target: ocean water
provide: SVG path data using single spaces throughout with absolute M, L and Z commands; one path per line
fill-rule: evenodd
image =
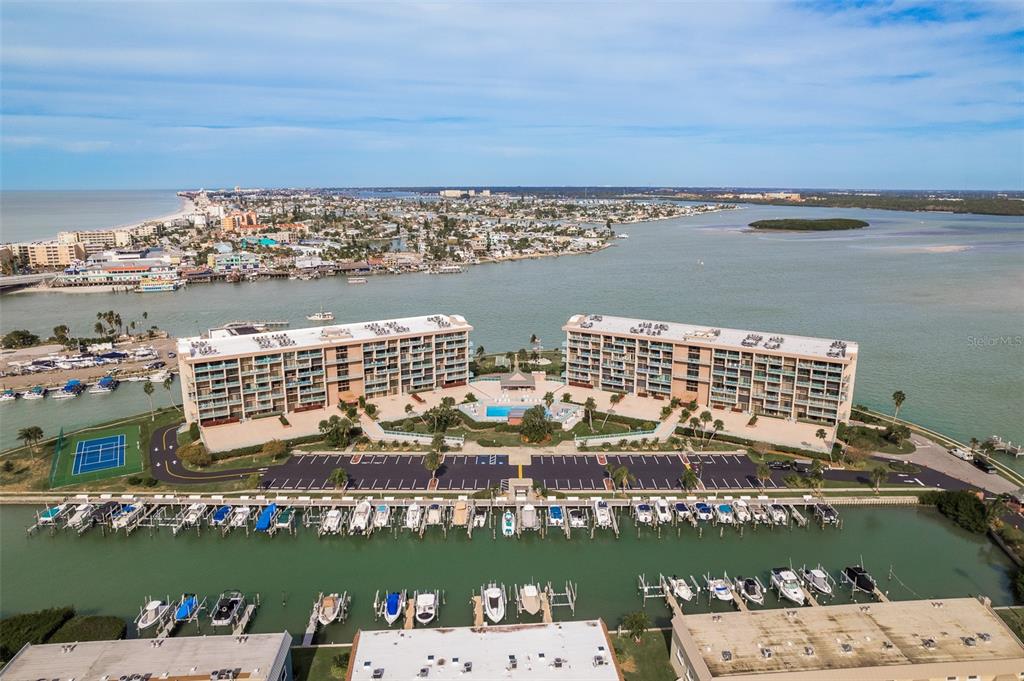
M 177 211 L 182 202 L 172 190 L 98 191 L 14 191 L 2 190 L 0 194 L 0 242 L 14 242 L 54 238 L 60 230 L 99 229 L 129 224 L 170 214 Z
M 344 277 L 319 280 L 193 285 L 173 294 L 17 293 L 0 296 L 0 332 L 22 327 L 48 335 L 56 324 L 67 323 L 74 333 L 90 333 L 97 311 L 115 309 L 126 319 L 140 320 L 145 309 L 149 321 L 177 335 L 195 334 L 233 319 L 284 319 L 295 327 L 308 326 L 305 316 L 321 308 L 334 311 L 338 323 L 437 313 L 462 313 L 475 328 L 471 340 L 493 352 L 524 347 L 535 332 L 546 347 L 558 347 L 565 338 L 561 327 L 571 314 L 590 312 L 758 330 L 772 334 L 797 334 L 854 340 L 861 344 L 854 400 L 891 412 L 891 394 L 900 389 L 908 396 L 900 415 L 961 439 L 999 434 L 1015 441 L 1024 440 L 1024 229 L 1021 218 L 923 213 L 758 206 L 720 213 L 618 227 L 630 237 L 597 254 L 480 265 L 457 275 L 410 275 L 371 277 L 366 285 L 348 285 Z M 744 226 L 755 219 L 791 217 L 855 217 L 871 222 L 869 229 L 837 233 L 750 233 Z M 72 412 L 55 402 L 5 404 L 0 412 L 4 445 L 11 430 L 34 422 L 53 432 Z M 84 395 L 79 401 L 109 400 L 102 409 L 108 419 L 122 414 L 124 400 Z

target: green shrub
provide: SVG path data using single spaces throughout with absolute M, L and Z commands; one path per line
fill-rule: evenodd
M 46 642 L 62 625 L 74 616 L 74 609 L 69 607 L 47 609 L 35 612 L 11 616 L 0 621 L 0 662 L 9 660 L 27 643 L 38 644 Z
M 126 478 L 127 484 L 134 486 L 140 486 L 142 483 L 142 478 L 137 475 L 131 475 Z
M 204 467 L 210 465 L 214 459 L 203 443 L 199 442 L 195 442 L 178 449 L 178 455 L 181 460 L 190 465 L 197 467 Z
M 66 622 L 53 635 L 47 642 L 52 643 L 66 643 L 83 641 L 114 640 L 124 638 L 127 628 L 125 622 L 119 618 L 111 616 L 75 616 Z
M 921 472 L 921 467 L 909 462 L 900 461 L 896 460 L 888 461 L 888 467 L 892 470 L 900 473 L 911 474 L 916 474 Z
M 197 422 L 192 422 L 189 427 L 189 436 L 192 442 L 200 439 L 200 428 Z
M 957 491 L 930 491 L 921 495 L 919 503 L 934 505 L 944 515 L 966 530 L 976 533 L 984 533 L 988 528 L 987 512 L 984 503 L 974 494 L 965 490 Z

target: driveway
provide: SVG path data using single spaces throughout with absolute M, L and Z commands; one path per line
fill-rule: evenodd
M 963 487 L 972 487 L 996 494 L 1015 492 L 1020 487 L 998 474 L 984 472 L 971 463 L 958 458 L 948 453 L 944 447 L 913 433 L 911 440 L 917 449 L 909 455 L 897 455 L 879 454 L 878 458 L 907 461 L 961 481 Z

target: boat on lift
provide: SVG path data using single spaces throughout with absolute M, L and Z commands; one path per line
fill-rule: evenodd
M 745 500 L 741 499 L 735 501 L 733 504 L 733 509 L 736 522 L 741 523 L 745 523 L 750 521 L 751 517 L 750 507 Z
M 735 585 L 742 598 L 748 602 L 763 606 L 765 597 L 763 585 L 757 577 L 737 577 Z
M 707 503 L 701 502 L 697 502 L 694 506 L 694 515 L 698 521 L 709 521 L 713 519 L 714 515 L 712 508 Z
M 404 523 L 405 528 L 408 529 L 414 530 L 418 529 L 421 521 L 422 513 L 421 507 L 417 503 L 412 503 L 407 508 Z
M 322 596 L 318 608 L 318 621 L 321 625 L 326 626 L 337 620 L 340 614 L 342 602 L 339 593 L 330 593 L 332 594 Z
M 547 521 L 549 526 L 560 527 L 564 526 L 564 516 L 562 507 L 558 505 L 551 505 L 548 510 L 548 519 Z
M 540 592 L 536 584 L 525 584 L 519 588 L 519 601 L 521 606 L 526 613 L 530 615 L 535 615 L 540 611 L 541 607 Z
M 635 514 L 637 523 L 640 524 L 648 525 L 653 523 L 654 515 L 651 505 L 645 502 L 641 502 L 635 506 Z
M 324 534 L 336 534 L 340 532 L 342 521 L 342 511 L 336 508 L 332 508 L 326 513 L 322 522 L 321 531 Z
M 674 575 L 667 580 L 672 592 L 676 597 L 688 602 L 694 598 L 695 594 L 694 588 L 690 584 L 685 577 L 678 577 Z
M 801 570 L 800 575 L 807 587 L 823 595 L 832 595 L 833 592 L 832 581 L 827 572 L 819 564 L 817 567 L 808 569 L 806 566 Z
M 575 507 L 568 510 L 568 518 L 570 528 L 587 528 L 587 517 L 584 509 Z
M 877 587 L 875 579 L 860 565 L 846 566 L 841 573 L 844 580 L 851 585 L 854 589 L 866 593 L 873 594 Z
M 778 503 L 773 503 L 768 506 L 768 512 L 773 523 L 777 525 L 786 524 L 788 521 L 789 515 L 783 505 Z
M 404 591 L 388 592 L 385 597 L 383 616 L 386 622 L 390 627 L 402 614 L 405 609 L 406 601 L 406 595 Z
M 652 500 L 656 517 L 659 523 L 669 523 L 672 519 L 672 513 L 667 501 L 661 498 L 656 498 Z
M 734 513 L 732 504 L 722 503 L 724 504 L 718 504 L 714 506 L 714 512 L 718 522 L 725 524 L 734 524 Z
M 777 591 L 780 597 L 790 601 L 797 605 L 804 605 L 805 601 L 805 594 L 801 586 L 796 574 L 792 569 L 784 567 L 780 567 L 771 569 L 771 584 Z
M 380 528 L 387 527 L 390 522 L 390 507 L 385 504 L 380 504 L 376 506 L 373 517 L 373 526 L 376 528 Z
M 516 522 L 514 513 L 510 510 L 506 510 L 503 514 L 502 519 L 502 534 L 506 537 L 511 537 L 515 535 L 516 527 Z
M 231 512 L 231 506 L 227 505 L 222 505 L 215 510 L 209 521 L 211 526 L 222 526 L 227 522 Z
M 72 529 L 79 529 L 92 521 L 95 509 L 93 505 L 89 503 L 84 503 L 76 505 L 71 516 L 66 525 Z
M 487 525 L 488 511 L 486 507 L 482 506 L 477 506 L 474 508 L 473 523 L 474 528 L 481 528 Z
M 595 521 L 598 528 L 607 528 L 611 526 L 611 512 L 608 503 L 602 499 L 596 499 L 594 503 Z
M 423 625 L 430 624 L 436 618 L 438 602 L 438 594 L 431 592 L 426 593 L 417 593 L 415 600 L 415 611 L 414 615 L 416 623 Z
M 535 530 L 539 529 L 539 520 L 536 508 L 533 504 L 527 504 L 522 507 L 521 518 L 521 525 L 523 530 Z
M 707 577 L 706 582 L 707 590 L 717 599 L 723 601 L 733 601 L 733 595 L 732 586 L 728 580 L 723 578 L 715 578 Z
M 492 582 L 489 586 L 484 589 L 482 595 L 484 610 L 486 616 L 492 623 L 497 624 L 504 618 L 506 611 L 506 596 L 504 588 Z
M 674 505 L 674 511 L 678 520 L 683 521 L 689 520 L 692 515 L 692 510 L 688 504 L 684 502 L 676 502 Z
M 251 507 L 247 506 L 241 506 L 235 508 L 231 515 L 229 522 L 229 526 L 232 528 L 246 527 L 252 511 Z
M 150 600 L 142 610 L 136 620 L 135 624 L 139 631 L 143 631 L 151 627 L 164 619 L 171 607 L 170 605 L 160 600 Z
M 184 622 L 193 617 L 199 606 L 199 601 L 196 594 L 186 593 L 181 595 L 178 605 L 175 607 L 174 618 L 176 622 Z
M 242 592 L 236 590 L 232 590 L 221 593 L 214 607 L 214 610 L 211 616 L 211 626 L 233 626 L 242 615 L 245 605 L 246 598 Z
M 372 509 L 370 502 L 366 500 L 362 500 L 357 504 L 349 521 L 349 534 L 363 534 L 367 529 Z

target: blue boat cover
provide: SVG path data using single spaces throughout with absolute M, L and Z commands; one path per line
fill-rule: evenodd
M 213 520 L 217 522 L 223 521 L 227 517 L 231 510 L 230 506 L 225 505 L 218 508 L 214 513 Z
M 193 594 L 183 594 L 182 598 L 175 612 L 175 620 L 180 621 L 187 620 L 193 613 L 198 604 L 197 596 Z
M 386 602 L 386 611 L 388 615 L 395 615 L 399 614 L 400 600 L 400 594 L 396 592 L 387 593 Z
M 258 517 L 255 530 L 263 532 L 268 530 L 277 508 L 275 503 L 272 503 L 263 509 Z
M 552 506 L 549 510 L 550 517 L 556 519 L 562 519 L 563 515 L 562 510 L 560 506 Z

